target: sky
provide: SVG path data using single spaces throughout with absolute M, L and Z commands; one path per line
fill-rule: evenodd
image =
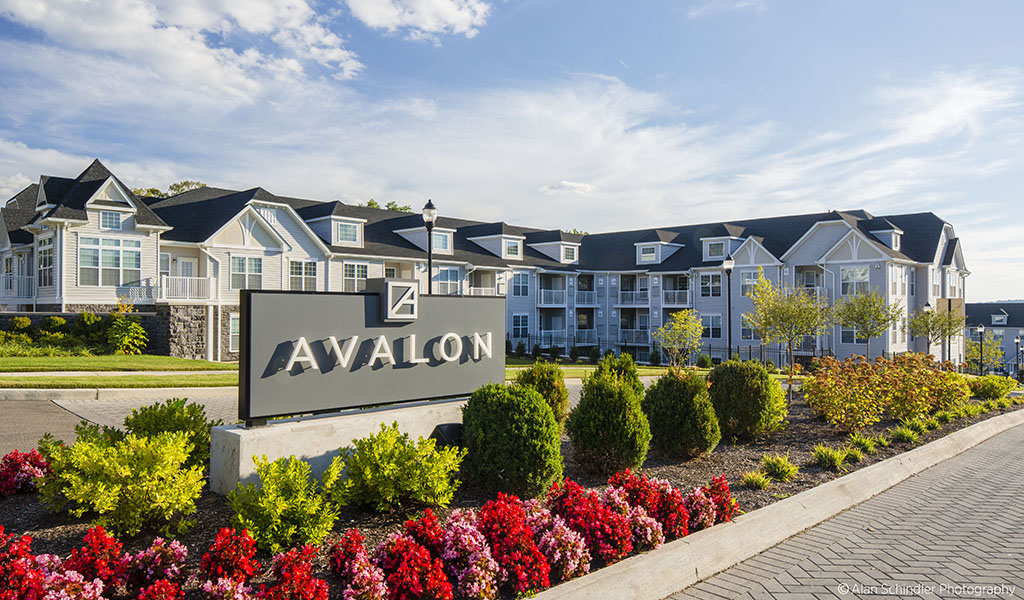
M 1024 3 L 1012 0 L 967 5 L 954 1 L 596 0 L 0 0 L 0 197 L 9 197 L 42 175 L 75 176 L 97 157 L 132 187 L 161 187 L 186 178 L 232 189 L 263 188 L 280 195 L 358 203 L 371 198 L 419 207 L 430 197 L 443 215 L 540 227 L 601 232 L 830 210 L 863 209 L 877 215 L 932 211 L 953 225 L 965 248 L 968 301 L 1024 299 L 1024 237 L 1020 223 L 1024 166 Z

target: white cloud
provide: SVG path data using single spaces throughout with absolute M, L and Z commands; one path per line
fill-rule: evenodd
M 596 186 L 587 183 L 562 180 L 557 185 L 545 185 L 539 188 L 539 191 L 548 195 L 554 196 L 569 195 L 588 196 L 599 190 Z
M 766 0 L 704 0 L 704 1 L 693 5 L 689 10 L 687 14 L 689 18 L 693 19 L 710 16 L 717 14 L 729 12 L 763 12 L 767 9 Z
M 370 28 L 391 31 L 405 30 L 411 39 L 428 39 L 436 42 L 436 34 L 460 34 L 472 39 L 478 32 L 478 28 L 485 24 L 491 9 L 489 4 L 481 0 L 345 0 L 352 14 Z

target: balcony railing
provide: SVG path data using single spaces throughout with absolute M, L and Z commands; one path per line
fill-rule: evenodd
M 559 289 L 539 289 L 538 304 L 542 306 L 561 306 L 565 305 L 566 298 L 566 294 L 565 290 Z
M 496 291 L 494 287 L 470 287 L 470 296 L 495 296 L 497 295 Z
M 214 279 L 210 277 L 183 277 L 161 276 L 160 285 L 157 290 L 157 300 L 208 300 L 212 298 L 211 294 L 215 288 Z
M 559 346 L 566 346 L 566 332 L 563 330 L 540 330 L 538 333 L 538 341 L 539 345 L 544 346 L 558 345 Z
M 620 329 L 619 334 L 619 343 L 639 345 L 645 345 L 649 344 L 649 330 Z
M 597 296 L 596 291 L 577 290 L 576 295 L 576 305 L 597 305 Z
M 0 298 L 5 299 L 32 299 L 35 294 L 35 276 L 21 276 L 5 274 L 0 277 Z
M 827 303 L 830 299 L 829 288 L 818 286 L 816 287 L 804 287 L 803 290 L 813 298 Z
M 663 292 L 663 305 L 689 305 L 689 290 L 675 290 L 665 289 Z
M 575 333 L 575 341 L 576 345 L 592 345 L 597 343 L 598 338 L 596 329 L 578 329 Z
M 646 290 L 641 290 L 637 291 L 619 291 L 619 305 L 645 305 L 649 304 L 649 292 Z

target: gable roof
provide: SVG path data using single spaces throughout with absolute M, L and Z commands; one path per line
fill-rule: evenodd
M 100 189 L 108 179 L 113 179 L 123 190 L 136 209 L 135 220 L 138 225 L 166 227 L 167 223 L 162 220 L 141 200 L 96 158 L 88 167 L 73 180 L 45 176 L 41 178 L 45 203 L 55 205 L 45 215 L 37 216 L 31 222 L 35 222 L 47 218 L 87 221 L 86 204 Z
M 4 207 L 0 208 L 11 244 L 31 244 L 33 240 L 32 234 L 22 228 L 35 217 L 35 205 L 39 191 L 39 184 L 31 184 L 10 199 Z

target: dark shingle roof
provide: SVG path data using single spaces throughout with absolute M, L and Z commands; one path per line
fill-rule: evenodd
M 930 263 L 935 260 L 941 235 L 946 222 L 931 212 L 886 216 L 888 221 L 902 229 L 905 233 L 901 240 L 901 250 L 904 255 L 917 262 Z
M 87 217 L 85 208 L 88 201 L 100 188 L 107 179 L 113 178 L 127 194 L 136 208 L 135 222 L 140 225 L 159 226 L 168 225 L 152 212 L 148 205 L 135 196 L 129 187 L 125 185 L 104 166 L 99 160 L 95 159 L 86 169 L 73 180 L 68 180 L 63 178 L 45 177 L 41 178 L 44 189 L 45 203 L 55 205 L 45 216 L 35 218 L 54 218 L 85 221 Z
M 35 206 L 39 188 L 38 184 L 31 184 L 10 199 L 1 210 L 8 236 L 12 244 L 30 244 L 33 240 L 32 234 L 21 228 L 32 220 L 35 215 Z
M 953 238 L 947 241 L 946 250 L 942 262 L 943 267 L 952 265 L 956 254 L 956 252 L 960 245 L 960 241 L 959 238 Z
M 993 326 L 991 316 L 1005 313 L 1007 317 L 1007 323 L 1004 327 L 1015 328 L 1024 328 L 1024 302 L 999 302 L 995 303 L 965 303 L 966 323 L 967 327 L 975 327 L 982 323 L 986 328 Z

